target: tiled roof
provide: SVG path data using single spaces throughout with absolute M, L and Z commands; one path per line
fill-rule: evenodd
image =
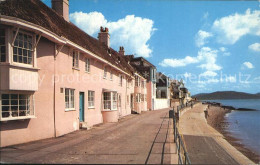
M 118 67 L 124 71 L 131 74 L 134 71 L 132 67 L 129 67 L 128 62 L 125 57 L 121 55 L 116 51 L 111 48 L 109 48 L 104 44 L 100 42 L 96 39 L 92 37 L 80 29 L 72 23 L 65 20 L 52 9 L 47 6 L 39 0 L 8 0 L 0 2 L 0 11 L 1 15 L 4 15 L 18 18 L 40 26 L 47 29 L 54 33 L 67 39 L 88 50 L 104 59 Z M 110 57 L 109 52 L 111 55 Z

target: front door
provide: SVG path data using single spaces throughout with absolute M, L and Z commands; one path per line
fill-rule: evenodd
M 80 92 L 79 95 L 79 118 L 80 122 L 84 122 L 84 92 Z

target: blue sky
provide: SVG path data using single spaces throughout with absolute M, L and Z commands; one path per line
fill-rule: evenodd
M 70 0 L 70 21 L 78 26 L 92 36 L 96 38 L 100 25 L 109 27 L 111 38 L 111 47 L 118 51 L 119 46 L 124 46 L 127 54 L 133 54 L 144 57 L 152 63 L 157 66 L 157 70 L 164 73 L 174 79 L 184 79 L 186 85 L 193 94 L 204 92 L 209 92 L 230 90 L 254 93 L 260 92 L 260 20 L 260 1 L 177 1 L 163 0 L 164 1 L 155 0 Z M 49 6 L 51 6 L 51 0 L 42 0 Z

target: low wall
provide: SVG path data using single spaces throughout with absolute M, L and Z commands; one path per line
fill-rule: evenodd
M 155 99 L 154 108 L 156 110 L 160 109 L 169 108 L 169 99 Z
M 185 109 L 180 110 L 180 112 L 179 117 L 180 117 L 187 111 L 191 109 L 192 109 L 190 106 L 188 107 L 183 108 Z M 193 109 L 195 107 L 202 104 L 201 102 L 197 102 L 199 103 L 196 103 L 193 105 Z

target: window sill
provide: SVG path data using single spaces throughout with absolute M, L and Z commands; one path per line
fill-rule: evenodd
M 1 118 L 0 121 L 6 121 L 19 120 L 32 119 L 37 118 L 34 116 L 25 116 L 21 117 L 11 117 L 5 118 Z
M 2 66 L 5 66 L 11 68 L 16 68 L 21 69 L 32 70 L 37 71 L 41 69 L 34 67 L 31 65 L 26 65 L 25 63 L 25 65 L 17 63 L 12 63 L 12 64 L 5 62 L 0 62 L 1 67 Z
M 89 110 L 95 109 L 95 107 L 88 107 Z
M 74 108 L 72 109 L 65 109 L 65 112 L 74 111 L 76 111 L 76 109 Z
M 90 74 L 90 71 L 85 71 L 85 73 Z

